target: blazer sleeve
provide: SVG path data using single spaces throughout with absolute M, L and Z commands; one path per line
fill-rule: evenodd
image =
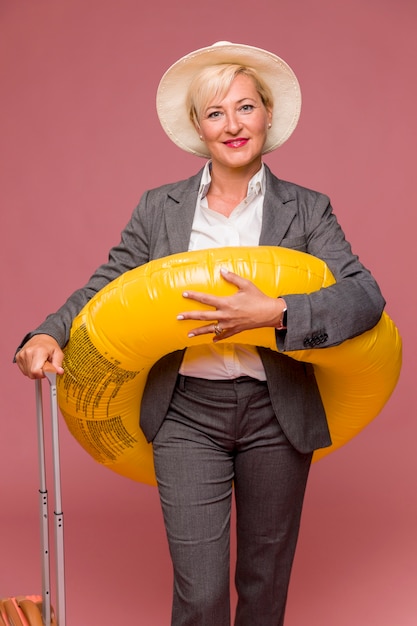
M 33 336 L 37 334 L 47 334 L 55 338 L 60 346 L 64 347 L 68 341 L 72 322 L 77 315 L 88 301 L 107 284 L 125 272 L 130 270 L 149 261 L 149 233 L 151 229 L 152 202 L 150 198 L 150 192 L 146 192 L 135 209 L 127 225 L 121 234 L 120 242 L 110 250 L 107 261 L 98 268 L 83 287 L 75 291 L 57 311 L 49 315 L 42 324 L 25 336 L 18 347 L 16 352 Z
M 336 283 L 330 287 L 324 288 L 310 294 L 301 293 L 288 295 L 282 294 L 287 304 L 287 332 L 276 332 L 278 349 L 282 351 L 301 350 L 334 346 L 363 333 L 376 325 L 382 314 L 385 305 L 385 301 L 374 278 L 353 253 L 337 220 L 328 197 L 314 192 L 303 193 L 299 192 L 297 201 L 298 207 L 295 230 L 298 235 L 302 229 L 306 252 L 325 261 L 335 278 Z M 282 245 L 291 247 L 291 237 L 283 240 Z

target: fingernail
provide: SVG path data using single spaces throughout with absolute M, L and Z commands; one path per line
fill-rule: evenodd
M 196 335 L 193 333 L 189 333 L 188 336 L 188 338 L 192 338 Z
M 177 318 L 175 319 L 180 320 L 184 320 L 184 316 L 182 315 L 177 315 Z
M 183 297 L 187 298 L 188 296 L 188 292 L 183 292 L 182 295 Z
M 226 274 L 228 273 L 228 269 L 224 267 L 223 266 L 220 270 L 220 271 L 222 274 Z

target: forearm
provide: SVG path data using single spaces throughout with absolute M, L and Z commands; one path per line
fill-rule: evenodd
M 17 351 L 31 338 L 36 335 L 45 334 L 53 337 L 62 349 L 68 341 L 71 327 L 73 319 L 76 317 L 86 303 L 95 295 L 96 290 L 86 287 L 76 291 L 70 296 L 63 306 L 62 306 L 55 312 L 51 314 L 37 327 L 25 335 L 18 348 Z
M 47 317 L 44 322 L 25 336 L 21 342 L 16 352 L 34 335 L 43 334 L 49 335 L 55 339 L 62 349 L 68 341 L 73 320 L 92 297 L 109 283 L 125 272 L 147 262 L 149 258 L 146 212 L 150 210 L 147 206 L 147 194 L 144 194 L 139 205 L 135 209 L 129 222 L 122 233 L 120 243 L 110 250 L 107 262 L 98 267 L 87 283 L 80 289 L 74 292 L 58 310 Z
M 340 344 L 344 341 L 365 332 L 377 324 L 384 310 L 385 302 L 376 285 L 376 290 L 365 288 L 358 282 L 346 280 L 340 283 L 311 294 L 304 294 L 286 295 L 285 299 L 287 306 L 287 329 L 285 333 L 277 333 L 277 345 L 279 350 L 285 351 L 309 349 L 315 347 L 328 347 Z M 323 342 L 314 344 L 311 340 L 315 337 L 323 337 Z

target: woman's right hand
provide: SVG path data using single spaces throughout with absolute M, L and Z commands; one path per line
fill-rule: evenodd
M 59 375 L 64 373 L 62 365 L 64 354 L 56 340 L 52 336 L 45 334 L 39 334 L 34 336 L 25 343 L 16 355 L 15 359 L 19 368 L 24 375 L 32 379 L 38 379 L 44 377 L 43 367 L 46 361 L 49 361 Z

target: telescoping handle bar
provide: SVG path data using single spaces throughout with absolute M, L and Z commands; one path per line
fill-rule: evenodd
M 51 419 L 52 453 L 54 498 L 54 522 L 55 556 L 56 606 L 57 626 L 66 626 L 65 595 L 64 542 L 64 520 L 62 508 L 59 439 L 59 427 L 57 397 L 56 371 L 49 363 L 45 363 L 43 370 L 46 378 L 49 383 Z M 42 379 L 35 380 L 38 439 L 39 465 L 39 494 L 41 541 L 42 578 L 42 616 L 45 626 L 52 626 L 50 579 L 50 559 L 48 523 L 48 495 L 46 481 L 45 443 L 44 426 L 44 418 L 42 392 Z

